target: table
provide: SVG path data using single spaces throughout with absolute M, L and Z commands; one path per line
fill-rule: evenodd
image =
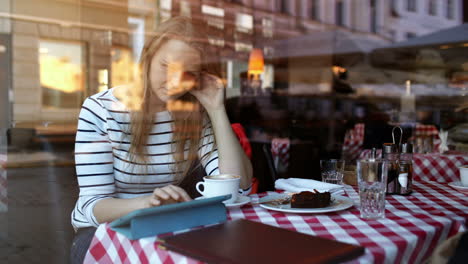
M 441 183 L 420 181 L 414 183 L 414 193 L 410 196 L 388 196 L 386 200 L 386 218 L 378 220 L 364 220 L 359 217 L 359 211 L 356 207 L 335 213 L 323 214 L 287 214 L 264 209 L 257 205 L 249 205 L 239 208 L 232 208 L 228 210 L 228 218 L 232 220 L 242 218 L 303 233 L 337 240 L 343 242 L 362 245 L 366 248 L 365 255 L 351 262 L 358 263 L 420 263 L 429 257 L 436 246 L 454 234 L 465 231 L 468 218 L 468 197 Z M 155 237 L 131 241 L 122 235 L 110 229 L 107 223 L 99 226 L 94 237 L 84 263 L 199 263 L 196 260 L 159 248 Z M 359 197 L 355 186 L 345 186 L 346 193 L 358 205 Z M 255 200 L 265 195 L 264 193 L 250 196 Z
M 413 154 L 413 179 L 418 180 L 435 181 L 443 183 L 449 182 L 460 181 L 459 167 L 468 164 L 468 155 L 450 155 L 434 153 L 426 154 L 419 154 L 415 153 L 417 154 Z M 358 158 L 367 158 L 370 156 L 371 150 L 363 150 Z M 378 151 L 378 156 L 381 157 L 381 150 Z
M 357 123 L 352 130 L 351 129 L 346 132 L 342 148 L 342 155 L 345 160 L 356 160 L 361 154 L 364 150 L 363 146 L 364 142 L 365 124 L 361 123 Z M 434 144 L 434 150 L 438 150 L 440 142 L 438 130 L 435 126 L 431 125 L 415 124 L 413 133 L 413 137 L 433 137 L 434 139 L 433 146 Z

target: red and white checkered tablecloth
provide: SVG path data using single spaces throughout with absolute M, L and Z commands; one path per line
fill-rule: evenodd
M 8 209 L 7 186 L 7 172 L 6 168 L 7 156 L 2 154 L 0 154 L 0 213 L 2 212 L 6 212 Z
M 468 165 L 468 155 L 449 155 L 434 153 L 429 154 L 413 154 L 413 176 L 415 180 L 421 180 L 443 182 L 449 182 L 460 181 L 459 167 L 464 165 Z M 361 153 L 360 158 L 368 158 L 370 154 L 371 150 L 363 150 Z M 378 157 L 382 156 L 381 155 L 381 150 L 377 150 Z
M 413 156 L 413 173 L 418 177 L 423 180 L 435 181 L 440 182 L 452 182 L 460 180 L 459 166 L 468 165 L 468 155 L 454 155 L 432 154 L 417 154 Z
M 468 196 L 455 191 L 440 183 L 432 182 L 415 182 L 413 195 L 407 196 L 388 196 L 386 200 L 386 218 L 378 220 L 364 220 L 359 217 L 359 210 L 355 207 L 339 212 L 324 214 L 289 214 L 266 210 L 257 205 L 247 205 L 240 208 L 232 208 L 228 210 L 229 219 L 243 218 L 303 233 L 336 240 L 348 243 L 361 245 L 366 248 L 365 255 L 351 262 L 360 263 L 419 263 L 427 259 L 437 245 L 456 233 L 466 231 L 465 226 L 468 219 Z M 199 263 L 195 260 L 158 248 L 155 237 L 131 241 L 122 235 L 111 230 L 108 225 L 99 225 L 85 259 L 85 263 Z M 359 198 L 356 187 L 346 186 L 346 193 L 358 204 Z M 251 195 L 254 200 L 266 194 Z
M 439 134 L 438 130 L 437 129 L 434 125 L 430 125 L 416 124 L 415 132 L 413 136 L 419 137 L 424 136 L 438 136 Z
M 365 125 L 363 124 L 356 124 L 354 128 L 346 132 L 344 141 L 342 149 L 342 155 L 343 159 L 350 161 L 352 160 L 356 160 L 359 156 L 363 149 L 364 137 L 364 133 Z

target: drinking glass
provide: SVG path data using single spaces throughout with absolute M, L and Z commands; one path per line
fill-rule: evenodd
M 357 171 L 360 200 L 360 217 L 366 219 L 376 219 L 385 217 L 385 195 L 387 179 L 387 169 L 388 163 L 384 160 L 370 160 L 358 160 L 356 169 Z
M 331 159 L 329 160 L 320 160 L 321 173 L 322 181 L 325 182 L 335 184 L 339 184 L 339 185 L 343 184 L 343 176 L 345 164 L 345 160 Z

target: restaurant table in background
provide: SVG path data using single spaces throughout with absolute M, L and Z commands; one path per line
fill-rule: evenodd
M 414 183 L 414 193 L 409 196 L 388 196 L 386 200 L 386 218 L 377 220 L 364 220 L 359 217 L 359 210 L 355 207 L 339 212 L 323 214 L 290 214 L 267 210 L 257 205 L 246 205 L 240 208 L 228 208 L 228 217 L 232 220 L 242 218 L 267 224 L 303 233 L 336 240 L 343 242 L 362 245 L 366 248 L 365 255 L 353 261 L 359 263 L 420 263 L 428 258 L 437 245 L 456 233 L 465 231 L 468 218 L 468 200 L 467 196 L 454 190 L 442 183 L 421 181 Z M 110 229 L 108 224 L 99 225 L 85 259 L 85 263 L 199 263 L 196 260 L 159 248 L 155 237 L 151 237 L 132 241 Z M 347 195 L 357 204 L 359 200 L 356 186 L 345 186 Z M 253 201 L 267 194 L 263 193 L 259 195 L 252 195 Z M 288 241 L 278 241 L 286 245 Z
M 356 160 L 361 154 L 364 149 L 365 124 L 361 123 L 357 123 L 352 130 L 351 129 L 346 132 L 342 148 L 342 153 L 343 159 L 348 160 Z M 431 137 L 434 139 L 433 143 L 434 145 L 432 150 L 437 151 L 440 141 L 438 138 L 438 131 L 436 127 L 432 125 L 416 124 L 414 128 L 413 139 L 420 137 Z
M 433 153 L 428 154 L 413 154 L 413 179 L 418 180 L 436 181 L 441 183 L 448 182 L 454 182 L 460 180 L 459 168 L 460 166 L 468 164 L 468 155 L 452 155 Z M 363 150 L 358 158 L 368 158 L 372 150 Z M 377 153 L 377 156 L 380 157 L 382 155 L 380 149 Z

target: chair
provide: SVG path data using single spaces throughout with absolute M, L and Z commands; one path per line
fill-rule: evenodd
M 269 147 L 270 146 L 266 144 L 262 146 L 262 148 L 267 164 L 269 172 L 270 175 L 273 183 L 273 186 L 277 178 L 277 174 L 271 150 Z

